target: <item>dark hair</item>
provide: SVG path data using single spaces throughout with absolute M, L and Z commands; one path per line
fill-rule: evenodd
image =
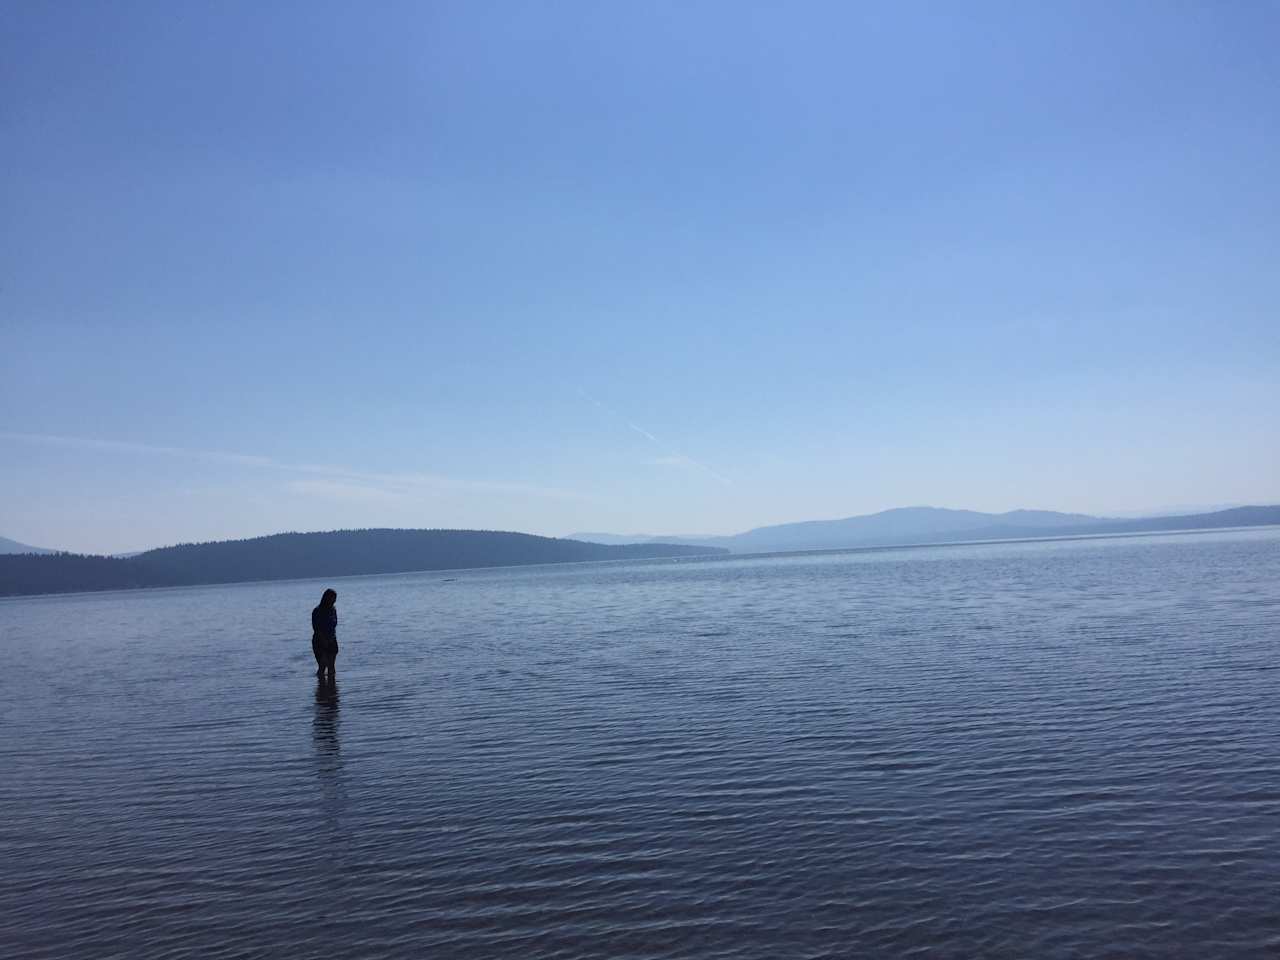
M 336 591 L 330 588 L 325 590 L 322 596 L 321 605 L 326 606 L 331 605 L 336 601 L 337 597 Z

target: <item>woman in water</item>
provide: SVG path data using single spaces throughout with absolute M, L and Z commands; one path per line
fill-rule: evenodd
M 337 617 L 336 606 L 337 593 L 332 589 L 325 589 L 320 604 L 314 608 L 311 615 L 313 630 L 312 648 L 318 665 L 316 676 L 323 679 L 327 669 L 330 682 L 335 678 L 334 667 L 338 649 L 336 634 Z

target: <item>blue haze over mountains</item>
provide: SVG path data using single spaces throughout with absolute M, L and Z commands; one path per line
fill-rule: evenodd
M 1 536 L 0 537 L 0 554 L 44 554 L 56 552 L 46 548 L 38 547 L 23 543 Z
M 1214 529 L 1226 527 L 1280 524 L 1280 506 L 1244 506 L 1203 512 L 1123 517 L 1105 517 L 1046 510 L 1022 509 L 999 513 L 920 506 L 914 506 L 831 520 L 804 521 L 758 527 L 733 535 L 666 535 L 578 532 L 560 539 L 607 545 L 658 544 L 719 547 L 734 553 L 759 553 L 984 540 L 1149 532 L 1180 529 Z M 33 546 L 0 536 L 0 554 L 48 554 L 62 551 Z M 114 555 L 131 558 L 144 551 Z
M 762 527 L 729 537 L 617 537 L 606 534 L 579 534 L 574 538 L 550 538 L 516 532 L 374 528 L 305 533 L 283 533 L 241 540 L 180 544 L 126 556 L 109 557 L 46 551 L 0 550 L 0 596 L 392 573 L 549 563 L 686 557 L 721 553 L 766 553 L 1081 536 L 1093 536 L 1280 525 L 1279 505 L 1236 508 L 1205 514 L 1134 519 L 1108 519 L 1049 511 L 1019 510 L 996 514 L 925 507 L 902 508 L 865 516 Z
M 873 514 L 833 520 L 806 521 L 761 527 L 730 536 L 623 535 L 585 532 L 570 535 L 570 539 L 612 544 L 643 543 L 698 544 L 725 548 L 735 553 L 757 553 L 982 540 L 1122 533 L 1280 523 L 1280 506 L 1242 507 L 1202 514 L 1120 519 L 1043 510 L 1026 509 L 997 513 L 918 506 L 892 509 Z

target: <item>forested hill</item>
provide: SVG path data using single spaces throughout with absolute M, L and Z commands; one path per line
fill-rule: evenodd
M 177 545 L 148 551 L 125 559 L 62 553 L 46 555 L 0 555 L 0 596 L 325 577 L 530 564 L 676 557 L 727 553 L 721 548 L 653 543 L 622 545 L 604 545 L 517 533 L 462 530 L 369 529 L 318 533 L 289 533 L 244 540 Z

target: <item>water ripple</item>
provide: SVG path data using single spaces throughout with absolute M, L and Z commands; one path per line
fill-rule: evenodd
M 444 587 L 436 575 L 360 578 L 343 587 L 343 646 L 336 688 L 316 687 L 303 624 L 323 584 L 286 583 L 0 602 L 0 652 L 8 665 L 0 705 L 0 955 L 40 958 L 329 956 L 525 958 L 1022 957 L 1263 957 L 1280 955 L 1280 702 L 1273 679 L 1280 628 L 1280 533 L 1255 531 L 1181 537 L 459 573 Z

